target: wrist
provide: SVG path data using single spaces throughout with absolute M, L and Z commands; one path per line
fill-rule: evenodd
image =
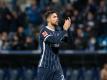
M 63 30 L 66 31 L 68 30 L 63 26 Z
M 65 28 L 62 29 L 65 31 L 67 31 L 67 29 Z
M 66 32 L 68 30 L 64 28 L 62 29 Z

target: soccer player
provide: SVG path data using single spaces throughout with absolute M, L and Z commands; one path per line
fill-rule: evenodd
M 107 80 L 107 64 L 104 64 L 104 67 L 101 71 L 101 80 Z
M 63 31 L 55 31 L 55 29 L 58 25 L 59 20 L 58 15 L 56 11 L 48 11 L 45 16 L 47 22 L 47 26 L 43 27 L 40 32 L 40 44 L 42 51 L 41 58 L 38 66 L 37 77 L 38 80 L 65 80 L 64 77 L 62 69 L 60 63 L 59 58 L 57 54 L 57 50 L 61 41 L 62 41 L 69 28 L 71 24 L 71 19 L 69 18 L 65 20 L 63 27 Z

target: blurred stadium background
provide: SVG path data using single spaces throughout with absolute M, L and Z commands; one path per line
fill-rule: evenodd
M 36 74 L 38 61 L 40 57 L 40 49 L 39 45 L 38 36 L 40 28 L 44 23 L 45 25 L 43 14 L 48 10 L 52 9 L 56 9 L 60 14 L 60 26 L 63 25 L 63 21 L 67 16 L 71 17 L 72 21 L 72 26 L 68 32 L 69 38 L 69 40 L 67 40 L 67 43 L 62 43 L 60 49 L 59 54 L 63 68 L 66 79 L 67 80 L 100 80 L 100 71 L 103 65 L 103 64 L 107 63 L 107 0 L 0 0 L 0 80 L 36 80 Z

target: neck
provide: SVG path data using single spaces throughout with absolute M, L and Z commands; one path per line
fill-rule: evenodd
M 53 30 L 55 30 L 55 26 L 51 25 L 53 24 L 48 23 L 48 27 L 52 29 Z

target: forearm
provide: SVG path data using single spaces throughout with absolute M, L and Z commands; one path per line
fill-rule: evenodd
M 46 38 L 48 39 L 45 39 L 46 42 L 55 43 L 60 43 L 61 41 L 64 37 L 66 33 L 66 31 L 60 31 L 58 35 L 50 35 Z

